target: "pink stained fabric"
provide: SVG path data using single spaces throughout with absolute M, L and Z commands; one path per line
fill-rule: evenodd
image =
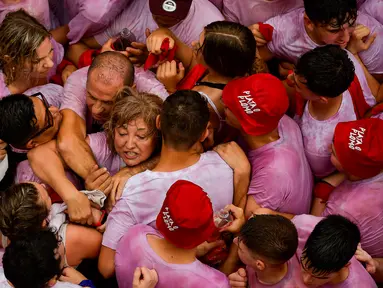
M 49 30 L 52 28 L 51 25 L 50 12 L 48 0 L 21 0 L 17 3 L 11 4 L 5 4 L 0 0 L 0 23 L 3 21 L 7 13 L 19 10 L 19 9 L 23 9 L 38 20 L 42 24 Z
M 223 5 L 224 0 L 208 0 L 215 5 L 220 11 L 222 11 Z
M 95 38 L 100 45 L 102 45 L 110 38 L 116 35 L 124 28 L 130 29 L 136 37 L 137 41 L 142 43 L 146 43 L 146 38 L 145 31 L 147 27 L 151 31 L 155 30 L 159 27 L 154 20 L 149 7 L 149 0 L 141 0 L 139 1 L 133 1 L 113 22 L 105 31 L 99 34 L 95 35 Z M 207 0 L 193 0 L 189 13 L 185 19 L 170 29 L 181 41 L 190 46 L 192 42 L 198 40 L 200 34 L 203 30 L 205 26 L 212 22 L 224 20 L 223 16 L 215 6 Z M 140 15 L 139 19 L 136 15 Z
M 188 180 L 202 187 L 210 197 L 215 211 L 223 208 L 228 204 L 232 203 L 233 199 L 233 171 L 222 159 L 216 152 L 207 152 L 202 155 L 197 163 L 184 169 L 172 172 L 156 172 L 147 170 L 130 178 L 124 188 L 123 195 L 117 202 L 111 213 L 109 214 L 107 227 L 103 237 L 103 245 L 115 250 L 118 242 L 130 227 L 137 224 L 144 224 L 154 226 L 156 218 L 161 208 L 167 192 L 171 185 L 178 180 Z
M 303 144 L 301 132 L 295 121 L 285 115 L 279 122 L 278 129 L 280 139 L 274 142 L 265 145 L 258 149 L 248 152 L 248 157 L 252 167 L 252 175 L 249 187 L 248 194 L 253 197 L 257 204 L 263 207 L 285 213 L 298 214 L 309 213 L 311 205 L 312 192 L 313 188 L 313 179 L 310 167 L 303 150 Z
M 158 275 L 159 281 L 156 286 L 158 288 L 179 288 L 177 287 L 190 288 L 208 287 L 217 288 L 229 288 L 230 286 L 227 277 L 221 272 L 202 263 L 197 259 L 193 262 L 189 264 L 169 264 L 153 251 L 147 240 L 147 235 L 152 235 L 163 238 L 161 234 L 150 226 L 139 224 L 129 228 L 124 236 L 119 243 L 116 250 L 115 264 L 117 281 L 120 288 L 128 288 L 132 287 L 133 275 L 136 267 L 146 267 L 150 269 L 155 269 Z
M 320 286 L 322 288 L 341 288 L 360 287 L 361 283 L 363 283 L 363 288 L 373 288 L 377 287 L 375 282 L 360 262 L 353 257 L 350 262 L 349 270 L 349 274 L 348 278 L 344 281 L 335 285 L 327 284 Z M 310 215 L 296 215 L 292 220 L 296 227 L 297 228 L 299 241 L 296 256 L 297 254 L 297 259 L 300 259 L 306 242 L 309 236 L 314 229 L 318 222 L 324 218 Z
M 258 279 L 255 272 L 252 268 L 248 266 L 246 267 L 248 282 L 248 287 L 251 288 L 306 288 L 307 286 L 303 283 L 300 271 L 301 271 L 300 264 L 296 255 L 295 255 L 287 262 L 288 266 L 288 271 L 284 278 L 280 281 L 274 285 L 270 285 L 262 284 Z
M 382 173 L 372 178 L 358 181 L 345 181 L 336 188 L 331 194 L 326 204 L 326 208 L 322 215 L 323 216 L 334 214 L 339 214 L 348 218 L 352 221 L 357 224 L 360 230 L 362 238 L 361 240 L 362 248 L 368 252 L 372 257 L 383 257 L 383 229 L 383 173 Z
M 313 174 L 317 177 L 321 178 L 326 176 L 335 171 L 335 169 L 330 160 L 331 155 L 329 148 L 332 142 L 335 126 L 340 122 L 344 122 L 356 120 L 352 98 L 348 90 L 343 93 L 342 103 L 337 113 L 332 117 L 324 121 L 320 121 L 313 118 L 308 110 L 308 105 L 306 104 L 302 118 L 296 119 L 301 129 L 303 137 L 305 153 L 310 164 Z M 376 100 L 369 87 L 362 67 L 354 56 L 346 50 L 350 59 L 352 60 L 355 68 L 355 73 L 357 76 L 364 94 L 367 104 L 373 107 L 376 103 Z
M 68 24 L 70 30 L 67 36 L 71 44 L 77 43 L 82 37 L 90 37 L 103 31 L 120 13 L 127 6 L 134 0 L 55 0 L 51 0 L 51 6 L 54 13 L 61 23 L 61 25 Z
M 112 176 L 116 174 L 120 169 L 126 166 L 125 164 L 119 155 L 111 151 L 107 143 L 107 137 L 105 132 L 101 132 L 88 135 L 89 139 L 89 145 L 93 153 L 99 167 L 105 167 Z
M 315 48 L 320 46 L 313 41 L 308 35 L 304 26 L 304 8 L 300 9 L 297 9 L 287 14 L 282 15 L 269 19 L 266 23 L 274 27 L 273 40 L 268 43 L 267 46 L 272 53 L 277 57 L 288 61 L 292 63 L 296 63 L 299 57 L 305 53 Z M 377 37 L 374 42 L 367 51 L 364 51 L 359 54 L 368 71 L 373 74 L 383 74 L 383 58 L 380 57 L 383 47 L 383 25 L 372 17 L 360 12 L 358 12 L 357 24 L 361 24 L 370 28 L 372 34 L 377 32 Z M 286 27 L 290 27 L 291 28 L 286 30 Z
M 377 20 L 382 24 L 383 24 L 383 0 L 367 0 L 361 5 L 360 10 L 360 11 L 365 13 L 373 17 Z
M 222 12 L 227 20 L 240 23 L 247 26 L 260 22 L 264 22 L 273 17 L 287 13 L 299 8 L 303 8 L 303 0 L 235 0 L 223 0 L 223 5 Z

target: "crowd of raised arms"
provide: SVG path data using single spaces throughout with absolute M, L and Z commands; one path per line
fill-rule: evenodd
M 383 284 L 383 0 L 0 0 L 0 259 L 0 288 L 94 287 L 149 288 L 295 288 L 308 287 L 331 288 L 372 288 Z

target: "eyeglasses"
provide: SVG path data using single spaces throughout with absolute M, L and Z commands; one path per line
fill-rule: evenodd
M 50 105 L 42 93 L 39 92 L 32 95 L 29 97 L 35 97 L 39 99 L 43 102 L 45 109 L 46 113 L 45 120 L 45 127 L 31 136 L 26 140 L 24 144 L 28 143 L 30 140 L 35 138 L 39 136 L 52 127 L 53 127 L 53 117 L 49 109 Z

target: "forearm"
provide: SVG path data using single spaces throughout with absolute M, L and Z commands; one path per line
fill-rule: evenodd
M 238 207 L 242 209 L 245 209 L 247 200 L 247 194 L 250 181 L 250 175 L 248 172 L 234 171 L 234 195 L 233 204 Z
M 77 43 L 69 46 L 69 47 L 65 55 L 68 60 L 78 67 L 79 61 L 82 54 L 86 51 L 90 49 L 88 46 L 81 42 L 79 42 Z
M 151 170 L 156 166 L 159 161 L 160 156 L 158 155 L 153 157 L 152 157 L 145 161 L 133 167 L 126 167 L 120 170 L 120 172 L 125 172 L 131 176 L 133 176 L 139 173 L 143 172 L 147 170 Z
M 61 138 L 59 135 L 58 142 L 59 151 L 63 159 L 68 166 L 77 174 L 82 178 L 85 179 L 88 175 L 91 170 L 97 163 L 94 157 L 93 153 L 91 149 L 84 139 L 75 134 L 74 134 Z
M 381 89 L 379 82 L 371 75 L 365 66 L 358 54 L 353 54 L 358 61 L 362 67 L 367 81 L 369 87 L 373 95 L 377 100 L 377 102 L 379 102 L 378 100 L 379 90 L 383 90 L 383 89 Z M 382 91 L 379 93 L 383 94 L 383 92 Z M 383 97 L 382 95 L 381 97 Z
M 221 265 L 219 268 L 220 271 L 228 276 L 229 275 L 237 270 L 238 262 L 239 264 L 238 250 L 238 246 L 233 243 L 230 248 L 229 255 L 225 262 L 222 264 Z
M 45 145 L 40 146 L 35 148 L 28 153 L 28 159 L 30 163 L 32 169 L 36 176 L 40 178 L 42 182 L 50 186 L 66 203 L 68 199 L 73 197 L 78 191 L 75 187 L 68 179 L 65 174 L 64 164 L 57 152 L 53 150 L 53 144 L 50 142 Z
M 54 39 L 59 43 L 63 45 L 64 45 L 68 42 L 68 38 L 66 37 L 69 32 L 69 28 L 68 25 L 64 25 L 50 31 L 51 34 Z
M 383 283 L 383 258 L 374 258 L 373 260 L 377 262 L 378 263 L 377 267 L 378 266 L 376 271 L 372 276 L 377 283 Z

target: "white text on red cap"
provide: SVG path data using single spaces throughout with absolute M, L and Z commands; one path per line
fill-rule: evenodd
M 180 227 L 176 226 L 173 226 L 174 222 L 169 213 L 169 208 L 167 207 L 165 207 L 166 212 L 165 210 L 163 213 L 163 219 L 165 224 L 166 224 L 169 231 L 174 231 Z
M 349 135 L 349 148 L 353 150 L 362 151 L 361 147 L 359 146 L 363 144 L 363 139 L 366 129 L 362 127 L 359 127 L 360 130 L 354 129 L 352 129 Z
M 256 112 L 260 112 L 260 109 L 255 107 L 257 107 L 257 106 L 256 102 L 253 99 L 251 93 L 250 95 L 250 91 L 244 91 L 243 94 L 245 95 L 242 95 L 238 96 L 239 102 L 241 106 L 246 114 L 252 114 Z
M 168 12 L 173 12 L 175 11 L 177 6 L 175 1 L 171 0 L 167 0 L 165 1 L 164 1 L 162 6 L 163 10 L 167 11 Z

